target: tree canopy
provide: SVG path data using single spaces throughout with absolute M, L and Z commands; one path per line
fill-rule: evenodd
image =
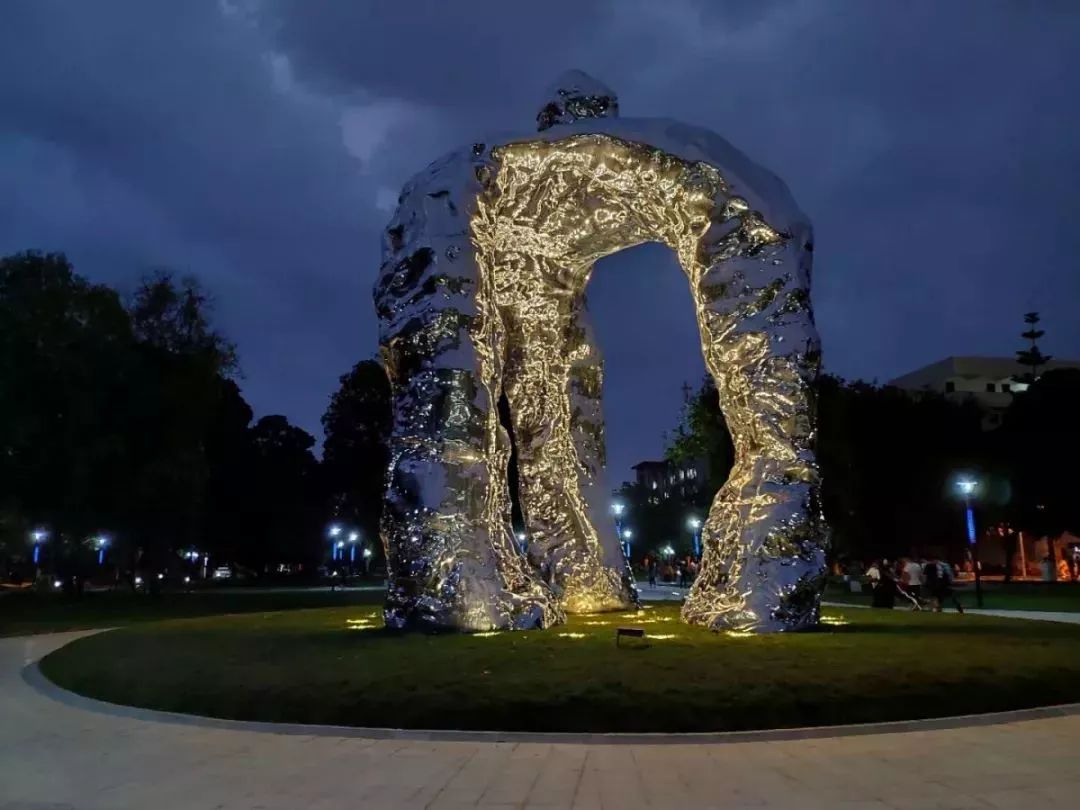
M 382 366 L 376 360 L 365 360 L 356 364 L 351 371 L 341 377 L 339 389 L 334 393 L 322 420 L 325 437 L 323 448 L 323 465 L 326 484 L 331 497 L 333 516 L 358 527 L 367 542 L 377 539 L 389 457 L 388 443 L 392 424 L 390 383 Z
M 278 415 L 263 416 L 256 422 L 234 379 L 239 373 L 235 347 L 213 326 L 211 298 L 194 278 L 158 271 L 142 280 L 126 307 L 116 291 L 81 278 L 64 255 L 26 252 L 0 259 L 0 548 L 8 558 L 28 555 L 31 528 L 48 527 L 48 565 L 75 578 L 96 562 L 96 538 L 107 534 L 111 561 L 132 576 L 138 567 L 167 571 L 185 550 L 197 549 L 219 560 L 262 571 L 279 562 L 317 564 L 324 551 L 322 530 L 330 505 L 330 490 L 314 452 L 315 438 Z M 334 429 L 330 468 L 340 480 L 355 456 L 346 452 L 346 434 L 380 470 L 386 466 L 378 454 L 389 416 L 347 403 L 367 389 L 363 386 L 341 399 L 328 422 Z M 374 510 L 370 491 L 356 509 Z M 377 512 L 362 521 L 377 526 Z M 375 419 L 369 431 L 362 420 Z

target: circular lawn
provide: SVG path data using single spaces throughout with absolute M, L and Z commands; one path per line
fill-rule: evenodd
M 379 609 L 366 606 L 209 617 L 142 624 L 77 640 L 41 660 L 41 671 L 56 684 L 86 696 L 140 707 L 234 719 L 375 727 L 583 732 L 704 732 L 902 720 L 1025 708 L 1074 701 L 1080 678 L 1080 626 L 977 616 L 827 608 L 820 632 L 759 636 L 714 633 L 679 622 L 677 604 L 651 604 L 636 613 L 572 617 L 566 625 L 543 631 L 465 635 L 395 635 L 382 629 Z M 616 645 L 616 627 L 642 627 L 647 639 Z

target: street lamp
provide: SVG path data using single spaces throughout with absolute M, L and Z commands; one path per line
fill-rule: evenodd
M 106 549 L 110 542 L 109 538 L 105 535 L 99 535 L 94 538 L 94 543 L 98 551 L 98 565 L 104 565 L 104 558 Z
M 622 542 L 623 533 L 622 518 L 626 510 L 625 504 L 619 501 L 614 501 L 611 506 L 611 511 L 614 516 L 617 537 L 624 549 L 624 554 L 629 562 L 629 551 L 628 546 Z
M 356 543 L 359 539 L 359 533 L 355 531 L 351 531 L 348 535 L 348 541 L 350 545 L 350 567 L 355 562 L 356 548 Z
M 700 557 L 701 550 L 700 547 L 700 532 L 702 525 L 701 519 L 696 516 L 692 516 L 687 520 L 687 525 L 693 535 L 693 551 L 694 557 Z
M 633 531 L 629 528 L 622 529 L 621 537 L 625 556 L 629 560 L 631 555 L 630 542 L 633 536 Z
M 48 531 L 41 528 L 37 528 L 32 531 L 30 536 L 33 543 L 33 562 L 36 567 L 39 563 L 40 559 L 41 544 L 48 539 Z
M 342 527 L 338 524 L 331 524 L 328 528 L 327 533 L 331 539 L 332 559 L 337 561 L 340 547 L 338 542 L 336 542 L 336 538 L 339 537 L 342 531 Z
M 981 583 L 981 570 L 974 512 L 972 501 L 978 490 L 978 480 L 966 477 L 960 477 L 956 482 L 956 488 L 963 497 L 965 506 L 965 517 L 968 543 L 971 547 L 975 581 L 976 603 L 979 608 L 983 608 L 983 601 Z

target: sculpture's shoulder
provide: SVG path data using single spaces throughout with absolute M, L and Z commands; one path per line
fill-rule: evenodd
M 809 227 L 809 219 L 799 208 L 786 184 L 775 174 L 756 163 L 740 150 L 714 131 L 670 119 L 656 118 L 602 118 L 581 120 L 570 124 L 555 126 L 540 133 L 530 133 L 515 139 L 553 141 L 584 134 L 602 134 L 659 149 L 683 160 L 704 162 L 716 168 L 723 178 L 731 195 L 743 198 L 774 227 L 784 230 Z

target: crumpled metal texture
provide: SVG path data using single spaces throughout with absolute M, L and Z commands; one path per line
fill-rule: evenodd
M 383 241 L 384 260 L 375 289 L 383 361 L 392 386 L 394 416 L 387 484 L 381 527 L 388 568 L 388 592 L 383 616 L 389 628 L 479 630 L 540 628 L 561 621 L 564 614 L 518 548 L 511 533 L 507 480 L 510 440 L 499 424 L 497 409 L 502 358 L 494 349 L 500 330 L 478 300 L 478 290 L 490 280 L 480 278 L 470 238 L 470 211 L 481 187 L 477 177 L 485 167 L 482 146 L 445 157 L 408 184 Z
M 384 356 L 394 389 L 395 423 L 383 536 L 392 573 L 385 616 L 389 625 L 480 629 L 541 627 L 561 620 L 564 611 L 584 613 L 632 606 L 636 597 L 607 509 L 611 490 L 603 473 L 602 364 L 587 322 L 583 293 L 596 259 L 646 241 L 659 241 L 674 250 L 690 281 L 706 364 L 716 381 L 736 449 L 736 464 L 704 523 L 702 567 L 682 612 L 685 620 L 719 629 L 759 632 L 802 629 L 817 623 L 824 576 L 824 530 L 816 497 L 818 478 L 812 450 L 815 425 L 809 388 L 818 368 L 818 346 L 809 305 L 810 228 L 779 183 L 711 134 L 661 122 L 572 121 L 580 115 L 570 110 L 571 126 L 450 155 L 407 186 L 384 245 L 385 262 L 376 289 Z M 521 501 L 530 541 L 527 558 L 512 541 L 506 480 L 509 446 L 494 406 L 501 390 L 508 396 L 518 452 Z M 577 109 L 590 117 L 613 114 L 618 104 Z M 660 146 L 649 133 L 674 138 Z
M 557 124 L 568 124 L 583 119 L 594 118 L 617 117 L 619 108 L 617 95 L 611 89 L 594 78 L 580 71 L 573 70 L 562 73 L 548 90 L 546 99 L 537 117 L 537 130 L 543 131 Z

